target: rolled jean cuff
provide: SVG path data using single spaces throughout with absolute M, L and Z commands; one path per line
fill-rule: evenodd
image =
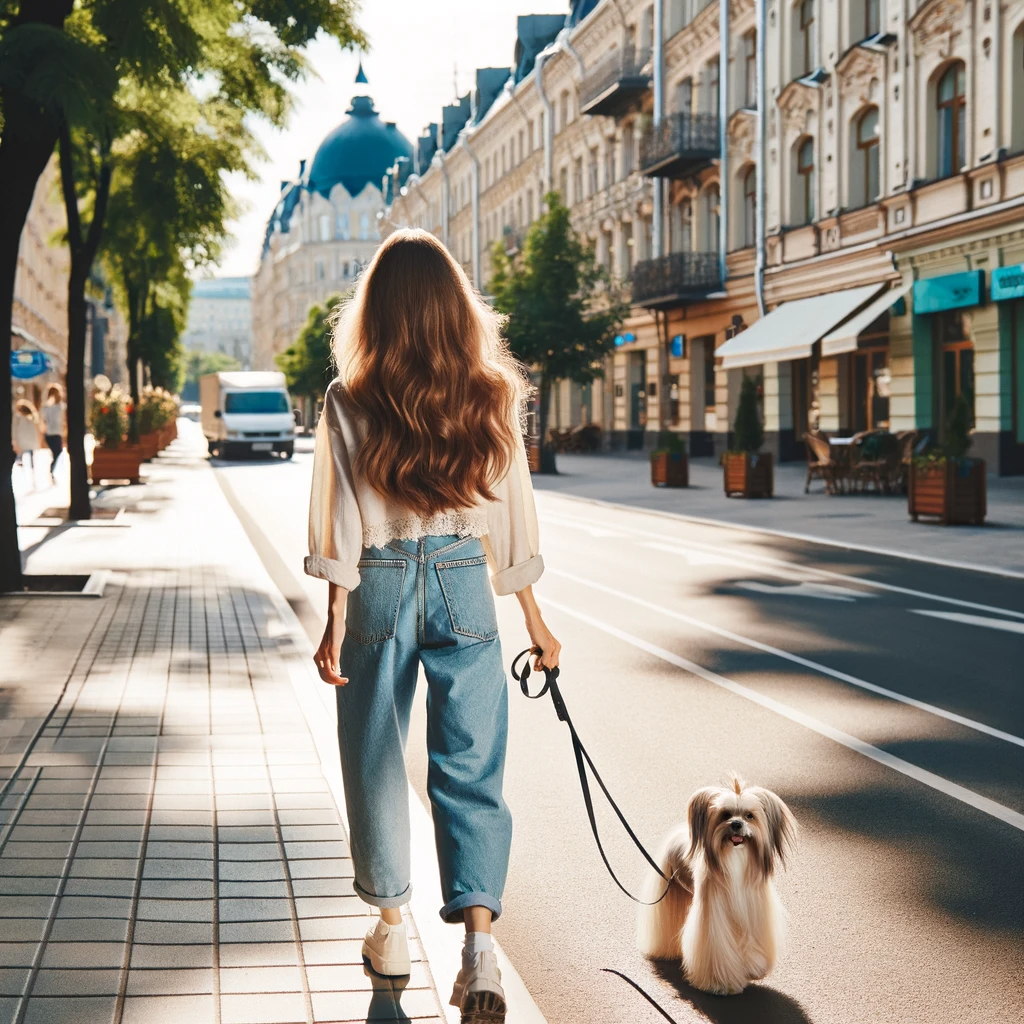
M 501 901 L 483 892 L 474 892 L 460 895 L 448 902 L 440 911 L 441 918 L 447 923 L 459 923 L 460 916 L 467 907 L 476 906 L 482 906 L 492 911 L 492 920 L 497 920 L 501 913 Z
M 357 895 L 365 902 L 379 908 L 398 908 L 410 902 L 411 896 L 411 884 L 400 894 L 393 896 L 379 896 L 369 892 L 361 887 L 357 881 L 353 880 L 353 887 Z

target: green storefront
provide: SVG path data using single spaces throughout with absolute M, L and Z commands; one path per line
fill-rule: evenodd
M 1001 393 L 1004 397 L 1004 429 L 1001 433 L 1000 458 L 1000 473 L 1004 475 L 1024 474 L 1024 263 L 994 269 L 991 274 L 990 298 L 997 306 L 999 320 Z

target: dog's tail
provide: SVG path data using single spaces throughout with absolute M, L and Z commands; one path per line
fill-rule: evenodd
M 665 837 L 656 859 L 664 875 L 672 878 L 668 891 L 659 902 L 654 903 L 665 890 L 666 882 L 651 868 L 646 868 L 639 897 L 647 904 L 639 907 L 637 925 L 637 942 L 639 950 L 650 959 L 678 959 L 682 956 L 681 939 L 683 926 L 692 900 L 693 877 L 685 856 L 689 842 L 688 830 L 682 825 Z

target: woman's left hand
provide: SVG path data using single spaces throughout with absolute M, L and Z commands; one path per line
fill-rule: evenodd
M 345 630 L 344 619 L 330 615 L 320 644 L 314 655 L 314 661 L 317 666 L 320 677 L 326 683 L 337 686 L 343 686 L 347 684 L 349 678 L 340 676 L 339 660 L 341 648 Z

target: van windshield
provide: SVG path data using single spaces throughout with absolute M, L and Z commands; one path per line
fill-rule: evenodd
M 243 391 L 225 393 L 225 413 L 257 414 L 278 413 L 288 413 L 289 409 L 286 394 L 280 391 Z

